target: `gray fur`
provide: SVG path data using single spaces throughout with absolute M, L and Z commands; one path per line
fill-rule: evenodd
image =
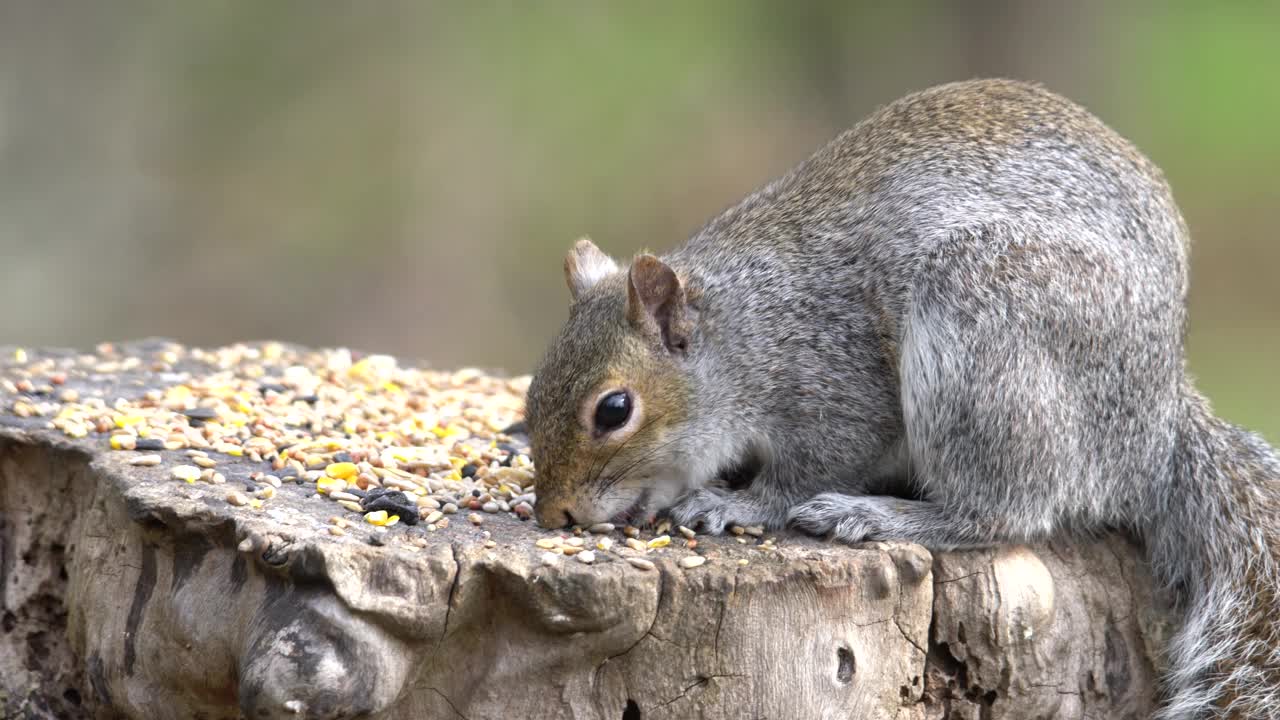
M 1280 639 L 1277 635 L 1276 499 L 1280 460 L 1261 440 L 1214 418 L 1190 383 L 1184 364 L 1188 243 L 1186 227 L 1159 169 L 1085 110 L 1040 88 L 1008 81 L 977 81 L 937 87 L 893 103 L 846 132 L 794 170 L 717 217 L 682 247 L 662 257 L 689 288 L 692 325 L 687 355 L 674 360 L 688 385 L 688 419 L 652 464 L 671 466 L 695 454 L 728 458 L 755 446 L 768 462 L 744 491 L 716 488 L 708 470 L 684 481 L 690 492 L 671 510 L 677 521 L 719 531 L 728 523 L 793 526 L 849 542 L 903 538 L 938 550 L 1036 540 L 1060 533 L 1125 528 L 1146 542 L 1155 571 L 1182 599 L 1188 622 L 1173 644 L 1163 719 L 1280 717 Z M 549 361 L 538 372 L 530 397 L 533 415 L 549 414 L 548 390 L 558 369 Z M 882 495 L 886 478 L 902 478 L 904 499 Z M 552 352 L 562 359 L 586 346 L 561 338 Z

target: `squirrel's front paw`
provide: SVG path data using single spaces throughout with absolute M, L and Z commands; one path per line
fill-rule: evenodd
M 884 498 L 869 496 L 853 496 L 834 493 L 824 493 L 792 508 L 788 514 L 788 524 L 813 535 L 827 536 L 833 539 L 849 543 L 886 539 L 892 515 Z
M 736 504 L 727 495 L 709 490 L 704 489 L 691 492 L 680 500 L 670 511 L 671 519 L 679 525 L 699 529 L 708 534 L 721 534 L 726 526 L 732 523 L 752 524 L 736 517 Z

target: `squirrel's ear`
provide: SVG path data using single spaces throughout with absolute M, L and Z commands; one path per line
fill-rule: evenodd
M 614 260 L 607 256 L 589 239 L 584 237 L 578 240 L 565 258 L 564 267 L 567 284 L 575 301 L 585 292 L 606 276 L 617 272 L 618 268 Z
M 630 323 L 639 330 L 659 335 L 667 349 L 673 352 L 683 352 L 687 345 L 687 333 L 684 323 L 686 314 L 684 289 L 676 273 L 667 265 L 653 255 L 643 254 L 634 259 L 629 271 L 627 317 Z

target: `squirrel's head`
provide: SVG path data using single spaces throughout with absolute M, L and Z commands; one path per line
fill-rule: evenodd
M 685 284 L 672 268 L 649 253 L 637 256 L 624 270 L 586 238 L 577 242 L 565 259 L 565 274 L 573 299 L 568 320 L 535 371 L 527 396 L 526 417 L 537 473 L 536 515 L 541 526 L 554 528 L 572 524 L 591 524 L 617 518 L 629 520 L 669 506 L 689 485 L 688 455 L 689 381 L 684 365 L 688 358 L 693 313 L 687 301 Z

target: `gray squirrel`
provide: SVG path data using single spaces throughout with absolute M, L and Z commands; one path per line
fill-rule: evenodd
M 1156 575 L 1176 596 L 1185 621 L 1171 645 L 1160 720 L 1280 717 L 1280 458 L 1261 438 L 1215 417 L 1189 378 L 1184 358 L 1189 233 L 1159 168 L 1085 109 L 1036 85 L 996 79 L 940 85 L 889 104 L 703 227 L 683 246 L 659 257 L 645 252 L 622 268 L 588 240 L 578 241 L 564 263 L 572 300 L 569 318 L 537 368 L 527 394 L 526 420 L 538 473 L 536 517 L 546 527 L 640 518 L 665 509 L 680 523 L 719 533 L 729 523 L 797 528 L 843 541 L 908 540 L 941 551 L 1121 528 L 1142 541 Z

